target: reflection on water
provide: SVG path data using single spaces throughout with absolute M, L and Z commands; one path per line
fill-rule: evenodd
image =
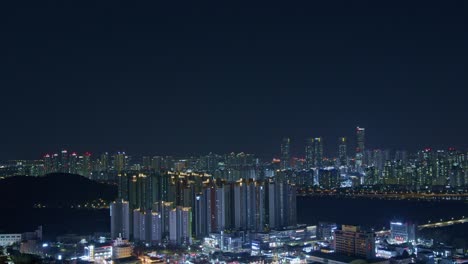
M 448 219 L 452 217 L 458 218 L 468 212 L 468 203 L 460 201 L 446 201 L 438 202 L 395 200 L 337 198 L 331 197 L 297 197 L 298 222 L 314 225 L 319 221 L 331 221 L 340 224 L 349 224 L 369 226 L 380 228 L 384 226 L 388 227 L 389 221 L 394 219 L 415 221 L 422 224 L 430 220 Z M 109 209 L 93 210 L 59 209 L 47 209 L 28 209 L 22 210 L 2 209 L 4 213 L 0 219 L 0 232 L 21 232 L 33 230 L 39 225 L 43 225 L 45 239 L 52 239 L 61 234 L 72 233 L 84 235 L 96 232 L 109 232 L 110 228 Z

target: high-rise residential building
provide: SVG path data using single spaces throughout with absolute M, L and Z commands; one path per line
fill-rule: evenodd
M 200 193 L 195 196 L 194 207 L 194 225 L 195 237 L 197 238 L 201 238 L 208 234 L 207 229 L 207 218 L 206 205 L 205 196 Z
M 348 165 L 347 150 L 347 141 L 346 137 L 340 137 L 338 141 L 338 158 L 340 166 L 346 166 Z
M 406 151 L 404 150 L 399 150 L 395 152 L 395 160 L 398 161 L 402 161 L 403 163 L 403 165 L 407 165 L 406 164 L 408 160 L 408 156 Z
M 357 226 L 342 225 L 341 230 L 335 230 L 334 235 L 334 244 L 335 252 L 354 256 L 363 257 L 367 259 L 371 259 L 375 258 L 375 233 L 371 232 L 361 231 L 359 227 Z
M 43 156 L 45 157 L 43 159 L 44 167 L 44 171 L 46 174 L 51 173 L 53 168 L 52 159 L 51 155 L 47 154 Z
M 151 211 L 151 241 L 153 245 L 157 245 L 157 244 L 161 243 L 162 239 L 162 218 L 160 213 Z
M 279 182 L 268 182 L 262 187 L 266 189 L 265 190 L 265 200 L 265 224 L 268 224 L 269 228 L 273 229 L 282 227 L 293 226 L 297 224 L 296 213 L 297 213 L 296 206 L 296 186 L 290 184 Z
M 130 212 L 129 203 L 125 201 L 120 200 L 113 202 L 110 206 L 111 228 L 111 238 L 114 239 L 118 237 L 121 237 L 129 239 L 130 237 Z
M 314 138 L 308 138 L 307 140 L 306 138 L 305 151 L 305 157 L 306 169 L 310 169 L 314 167 Z
M 63 173 L 67 173 L 71 172 L 69 170 L 68 151 L 66 150 L 62 150 L 61 152 L 60 169 L 59 171 Z
M 170 230 L 170 213 L 174 206 L 173 202 L 159 202 L 159 205 L 160 209 L 158 210 L 161 215 L 161 221 L 162 233 L 162 237 L 165 238 L 169 236 Z
M 155 170 L 156 171 L 160 171 L 163 166 L 163 157 L 159 156 L 153 156 L 151 160 L 151 169 Z
M 52 171 L 50 172 L 58 172 L 60 168 L 60 162 L 59 155 L 56 153 L 52 155 Z
M 70 173 L 77 174 L 78 172 L 78 155 L 74 152 L 70 155 L 69 160 L 69 169 Z
M 170 211 L 169 217 L 170 221 L 169 239 L 170 243 L 177 245 L 190 245 L 192 240 L 192 213 L 190 207 L 176 207 Z
M 356 164 L 359 168 L 362 164 L 363 158 L 365 150 L 365 128 L 362 128 L 358 126 L 356 129 L 356 143 L 357 141 L 356 148 Z
M 139 209 L 134 209 L 132 215 L 131 214 L 132 220 L 133 229 L 132 232 L 133 236 L 133 240 L 138 241 L 146 241 L 145 233 L 146 229 L 145 213 L 140 211 Z
M 79 174 L 88 178 L 91 178 L 92 174 L 93 166 L 90 152 L 85 152 L 82 158 L 81 169 L 81 173 Z
M 369 164 L 367 165 L 372 165 L 376 167 L 379 172 L 383 172 L 382 171 L 384 167 L 385 161 L 383 150 L 382 152 L 380 149 L 374 149 L 373 151 L 372 158 L 369 159 Z
M 318 176 L 319 180 L 318 182 L 320 187 L 324 188 L 325 189 L 333 189 L 338 188 L 341 186 L 340 175 L 340 171 L 333 167 L 325 167 L 327 168 L 320 169 L 318 172 Z
M 100 157 L 101 164 L 100 171 L 108 171 L 109 169 L 109 155 L 106 151 L 105 153 L 102 153 Z
M 126 167 L 127 158 L 125 152 L 119 152 L 113 156 L 113 163 L 114 169 L 117 173 L 122 172 Z
M 322 137 L 318 137 L 314 139 L 314 166 L 317 167 L 321 167 L 323 164 L 323 139 Z
M 119 196 L 128 198 L 130 237 L 136 240 L 154 244 L 160 241 L 170 241 L 177 244 L 189 243 L 190 237 L 183 234 L 184 239 L 176 238 L 180 233 L 188 232 L 186 226 L 181 229 L 179 216 L 183 217 L 184 225 L 188 220 L 186 210 L 179 210 L 179 208 L 190 208 L 193 213 L 193 235 L 198 238 L 204 237 L 211 233 L 229 230 L 261 232 L 269 228 L 282 228 L 296 225 L 296 186 L 285 181 L 271 179 L 262 181 L 251 179 L 241 179 L 236 182 L 227 182 L 223 180 L 214 180 L 210 177 L 198 174 L 194 175 L 178 172 L 166 172 L 162 178 L 160 173 L 154 172 L 140 172 L 127 170 L 119 174 L 122 180 L 119 185 Z M 164 184 L 163 179 L 167 179 L 168 202 L 161 200 L 160 192 Z M 192 218 L 190 214 L 190 234 L 192 235 Z
M 416 242 L 416 226 L 414 223 L 404 222 L 406 223 L 394 221 L 390 223 L 391 237 L 391 239 L 396 243 L 412 243 Z
M 285 170 L 290 168 L 290 139 L 288 138 L 283 138 L 281 146 L 281 169 Z
M 226 216 L 227 218 L 227 211 L 231 208 L 228 208 L 227 201 L 227 197 L 226 192 L 227 188 L 223 186 L 219 186 L 221 187 L 216 187 L 215 192 L 215 200 L 214 205 L 215 215 L 215 219 L 216 223 L 215 228 L 216 232 L 220 232 L 225 230 L 227 226 L 226 225 L 227 221 Z
M 151 157 L 147 156 L 143 156 L 142 159 L 142 169 L 145 170 L 150 170 L 151 168 Z

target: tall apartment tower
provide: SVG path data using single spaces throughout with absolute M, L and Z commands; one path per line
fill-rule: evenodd
M 121 237 L 128 239 L 130 238 L 130 220 L 129 203 L 125 201 L 120 200 L 114 202 L 110 204 L 111 227 L 111 238 L 114 239 Z
M 305 151 L 305 155 L 306 169 L 310 169 L 314 167 L 314 138 L 308 138 L 307 140 L 306 138 Z
M 338 155 L 340 166 L 347 166 L 347 141 L 346 137 L 340 137 L 338 141 Z
M 283 138 L 281 146 L 281 169 L 285 170 L 290 168 L 290 138 Z
M 323 164 L 323 139 L 322 137 L 318 137 L 314 139 L 314 166 L 317 167 L 321 167 Z
M 356 164 L 359 168 L 361 166 L 363 162 L 363 158 L 365 149 L 365 128 L 362 128 L 358 126 L 356 129 L 356 138 L 357 142 L 356 149 Z

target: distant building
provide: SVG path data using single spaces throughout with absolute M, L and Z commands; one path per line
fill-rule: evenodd
M 340 177 L 340 171 L 333 167 L 328 167 L 318 170 L 319 186 L 325 189 L 330 189 L 339 188 L 341 184 Z
M 290 168 L 290 139 L 288 138 L 283 138 L 281 146 L 281 169 L 285 170 Z
M 363 161 L 365 150 L 365 128 L 357 127 L 356 128 L 356 138 L 357 142 L 356 149 L 356 166 L 359 167 L 361 166 Z
M 415 224 L 406 222 L 407 223 L 397 222 L 391 222 L 390 224 L 391 234 L 391 238 L 393 242 L 400 243 L 412 243 L 416 241 L 416 226 Z
M 339 145 L 338 152 L 338 158 L 340 166 L 346 166 L 348 165 L 347 150 L 347 141 L 346 137 L 340 137 L 338 141 Z
M 41 254 L 41 247 L 40 247 L 42 240 L 42 226 L 39 226 L 37 230 L 30 232 L 26 232 L 22 234 L 22 239 L 20 247 L 20 252 L 24 254 Z
M 357 226 L 342 225 L 341 230 L 335 230 L 334 235 L 334 244 L 335 252 L 338 253 L 366 258 L 367 259 L 371 259 L 375 258 L 375 233 L 371 232 L 361 231 L 359 227 Z
M 22 238 L 22 235 L 20 234 L 0 234 L 0 246 L 4 247 L 7 246 L 13 245 L 13 244 L 21 242 Z
M 336 223 L 324 222 L 319 222 L 317 228 L 317 239 L 322 240 L 332 240 L 333 238 L 334 231 L 337 229 L 337 225 Z
M 314 166 L 317 167 L 321 167 L 323 164 L 323 139 L 322 137 L 318 137 L 314 139 Z
M 305 157 L 306 169 L 310 169 L 314 167 L 314 138 L 308 138 L 307 140 L 306 138 L 305 149 Z
M 128 242 L 128 240 L 123 240 L 122 238 L 118 237 L 114 242 L 112 248 L 112 259 L 119 259 L 128 258 L 132 256 L 133 249 L 131 245 Z

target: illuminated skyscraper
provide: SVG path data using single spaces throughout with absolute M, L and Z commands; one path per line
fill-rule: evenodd
M 314 167 L 314 138 L 309 138 L 306 140 L 305 151 L 305 155 L 306 169 L 310 169 Z
M 288 138 L 283 138 L 281 146 L 281 169 L 289 169 L 290 167 L 290 139 Z
M 190 207 L 176 207 L 169 212 L 170 226 L 169 235 L 169 239 L 170 243 L 177 245 L 187 245 L 191 244 L 192 238 L 192 213 Z
M 347 142 L 346 137 L 340 137 L 339 140 L 338 154 L 339 162 L 341 166 L 347 166 Z
M 356 132 L 357 143 L 356 150 L 356 164 L 359 168 L 362 165 L 363 157 L 365 149 L 365 128 L 356 127 Z
M 317 167 L 321 167 L 323 162 L 323 139 L 322 137 L 318 137 L 314 139 L 314 166 Z

